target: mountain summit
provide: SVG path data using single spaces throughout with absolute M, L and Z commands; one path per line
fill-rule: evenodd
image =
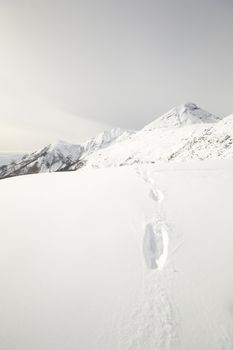
M 202 109 L 193 103 L 186 103 L 173 108 L 168 112 L 155 120 L 144 128 L 144 130 L 151 130 L 155 128 L 181 127 L 186 125 L 202 123 L 214 123 L 220 120 L 220 118 Z

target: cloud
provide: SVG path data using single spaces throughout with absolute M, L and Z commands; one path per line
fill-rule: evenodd
M 108 129 L 112 126 L 103 122 L 92 120 L 78 116 L 47 103 L 40 98 L 33 97 L 29 94 L 26 95 L 22 94 L 7 95 L 2 93 L 1 97 L 0 112 L 0 151 L 32 151 L 45 145 L 60 139 L 75 143 L 80 143 L 95 135 L 105 129 Z

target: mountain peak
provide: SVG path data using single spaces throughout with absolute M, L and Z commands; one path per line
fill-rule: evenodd
M 73 144 L 64 140 L 59 139 L 49 144 L 50 150 L 57 149 L 61 149 L 63 148 L 75 146 L 75 144 Z
M 151 130 L 155 128 L 179 127 L 187 125 L 202 123 L 214 123 L 220 120 L 220 118 L 198 107 L 195 103 L 189 102 L 188 103 L 182 104 L 178 106 L 173 108 L 165 114 L 158 118 L 154 121 L 145 127 L 144 130 Z
M 68 157 L 70 159 L 74 160 L 82 153 L 83 149 L 83 148 L 81 145 L 77 144 L 72 144 L 67 142 L 63 140 L 58 140 L 58 141 L 49 145 L 48 150 L 48 154 L 50 154 L 53 158 L 53 156 L 58 155 L 64 158 L 64 159 Z
M 179 105 L 181 106 L 179 107 L 184 107 L 185 109 L 192 110 L 199 109 L 199 108 L 195 103 L 191 102 L 188 102 L 184 104 Z
M 112 128 L 104 131 L 100 133 L 96 136 L 90 139 L 86 142 L 83 145 L 86 152 L 93 152 L 94 150 L 104 148 L 110 144 L 123 137 L 124 137 L 124 135 L 130 133 L 118 127 L 115 128 Z

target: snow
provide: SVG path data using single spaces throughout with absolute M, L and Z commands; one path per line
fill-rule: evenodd
M 126 139 L 121 142 L 115 143 L 104 149 L 97 151 L 86 157 L 87 165 L 94 167 L 115 166 L 138 163 L 153 162 L 168 160 L 174 153 L 179 151 L 189 140 L 200 136 L 208 129 L 210 124 L 203 124 L 186 125 L 179 128 L 155 128 L 151 130 L 142 129 L 136 133 L 131 135 Z
M 104 148 L 118 140 L 121 139 L 121 140 L 127 137 L 130 133 L 129 131 L 126 131 L 120 128 L 111 128 L 113 129 L 106 130 L 95 137 L 92 138 L 85 143 L 83 144 L 84 152 L 85 155 L 94 151 Z
M 164 192 L 165 198 L 163 204 L 173 232 L 177 237 L 177 242 L 171 248 L 169 259 L 175 271 L 171 293 L 174 299 L 174 303 L 179 307 L 180 322 L 183 326 L 180 335 L 181 349 L 233 349 L 232 301 L 233 285 L 231 276 L 233 263 L 232 252 L 232 229 L 233 224 L 231 216 L 232 188 L 232 175 L 233 165 L 232 160 L 224 163 L 220 161 L 195 163 L 182 165 L 183 170 L 179 170 L 179 165 L 170 167 L 156 174 L 157 183 Z
M 49 145 L 44 148 L 25 157 L 15 164 L 4 167 L 0 167 L 0 178 L 33 173 L 76 170 L 84 166 L 96 168 L 121 166 L 141 163 L 153 164 L 166 161 L 183 161 L 195 159 L 219 159 L 231 158 L 233 154 L 233 116 L 222 119 L 200 108 L 196 105 L 192 103 L 187 103 L 174 108 L 164 115 L 158 118 L 141 130 L 137 131 L 125 131 L 119 128 L 114 128 L 103 132 L 81 145 L 77 144 L 75 145 L 60 141 L 54 145 Z
M 232 150 L 233 140 L 233 114 L 223 119 L 218 123 L 210 128 L 206 129 L 204 133 L 190 140 L 185 144 L 178 151 L 175 155 L 176 160 L 197 159 L 215 159 L 219 158 L 223 159 L 232 158 L 233 154 L 233 148 Z
M 26 156 L 19 158 L 15 164 L 9 164 L 8 166 L 0 167 L 0 178 L 5 178 L 13 176 L 37 173 L 51 172 L 72 170 L 76 170 L 85 163 L 87 157 L 94 152 L 105 148 L 112 144 L 126 139 L 134 132 L 130 131 L 125 131 L 119 128 L 112 128 L 114 129 L 107 130 L 94 137 L 83 144 L 73 144 L 60 140 Z M 0 163 L 1 161 L 1 155 L 0 157 Z
M 81 146 L 68 143 L 68 142 L 61 140 L 59 140 L 55 143 L 50 145 L 48 152 L 50 152 L 53 156 L 57 154 L 61 154 L 63 158 L 69 158 L 74 161 L 79 157 L 82 152 L 83 151 Z
M 155 128 L 179 127 L 192 124 L 203 123 L 214 123 L 220 120 L 220 118 L 200 108 L 194 103 L 188 103 L 181 105 L 174 108 L 151 123 L 144 128 L 144 130 L 152 130 Z
M 233 115 L 220 119 L 192 104 L 187 104 L 177 107 L 139 131 L 130 135 L 125 139 L 120 142 L 111 145 L 105 149 L 99 150 L 90 155 L 86 159 L 88 167 L 106 167 L 140 163 L 145 163 L 150 164 L 167 161 L 186 161 L 196 159 L 225 159 L 232 158 L 233 154 Z
M 68 143 L 64 141 L 60 141 L 49 145 L 39 150 L 28 155 L 25 155 L 14 163 L 10 163 L 8 166 L 0 168 L 0 178 L 4 178 L 13 176 L 29 174 L 44 172 L 51 172 L 67 170 L 67 166 L 68 167 L 78 162 L 83 152 L 83 147 L 80 145 L 75 145 Z
M 161 231 L 157 226 L 158 225 L 153 225 L 152 223 L 148 223 L 146 226 L 143 244 L 143 249 L 146 265 L 147 263 L 148 268 L 153 269 L 162 268 L 166 261 L 167 256 L 168 244 L 168 237 L 166 231 L 164 230 Z
M 107 130 L 81 145 L 73 145 L 61 140 L 25 157 L 14 165 L 2 168 L 2 175 L 9 176 L 34 172 L 44 172 L 40 174 L 5 179 L 0 181 L 1 200 L 0 204 L 1 220 L 0 245 L 0 294 L 1 298 L 0 335 L 1 348 L 11 350 L 49 350 L 53 349 L 110 350 L 233 350 L 233 285 L 232 276 L 233 256 L 232 252 L 233 240 L 232 202 L 233 192 L 233 115 L 221 120 L 191 103 L 176 107 L 138 132 L 125 131 L 118 128 Z M 56 172 L 78 169 L 73 172 Z
M 31 175 L 7 179 L 0 182 L 1 201 L 0 208 L 2 214 L 0 240 L 0 283 L 1 303 L 0 330 L 1 348 L 11 350 L 40 350 L 63 349 L 102 350 L 208 350 L 229 350 L 233 348 L 232 298 L 233 292 L 232 270 L 233 262 L 232 248 L 233 244 L 232 198 L 233 194 L 233 160 L 218 160 L 214 161 L 151 164 L 144 162 L 129 166 L 98 169 L 83 168 L 76 172 Z

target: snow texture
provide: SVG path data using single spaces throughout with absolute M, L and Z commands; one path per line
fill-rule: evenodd
M 168 240 L 167 238 L 166 231 L 162 232 L 154 225 L 150 223 L 146 225 L 143 246 L 143 248 L 145 260 L 148 267 L 148 268 L 153 269 L 161 268 L 164 265 L 166 257 L 167 245 Z
M 0 331 L 1 347 L 5 349 L 44 350 L 71 348 L 86 350 L 155 350 L 201 350 L 205 349 L 228 350 L 233 348 L 232 304 L 233 287 L 232 278 L 233 255 L 232 250 L 233 243 L 232 232 L 233 161 L 219 161 L 157 164 L 144 164 L 95 170 L 84 167 L 77 172 L 31 175 L 8 179 L 0 182 L 1 199 L 0 209 L 3 214 L 1 218 L 0 249 L 1 300 Z

